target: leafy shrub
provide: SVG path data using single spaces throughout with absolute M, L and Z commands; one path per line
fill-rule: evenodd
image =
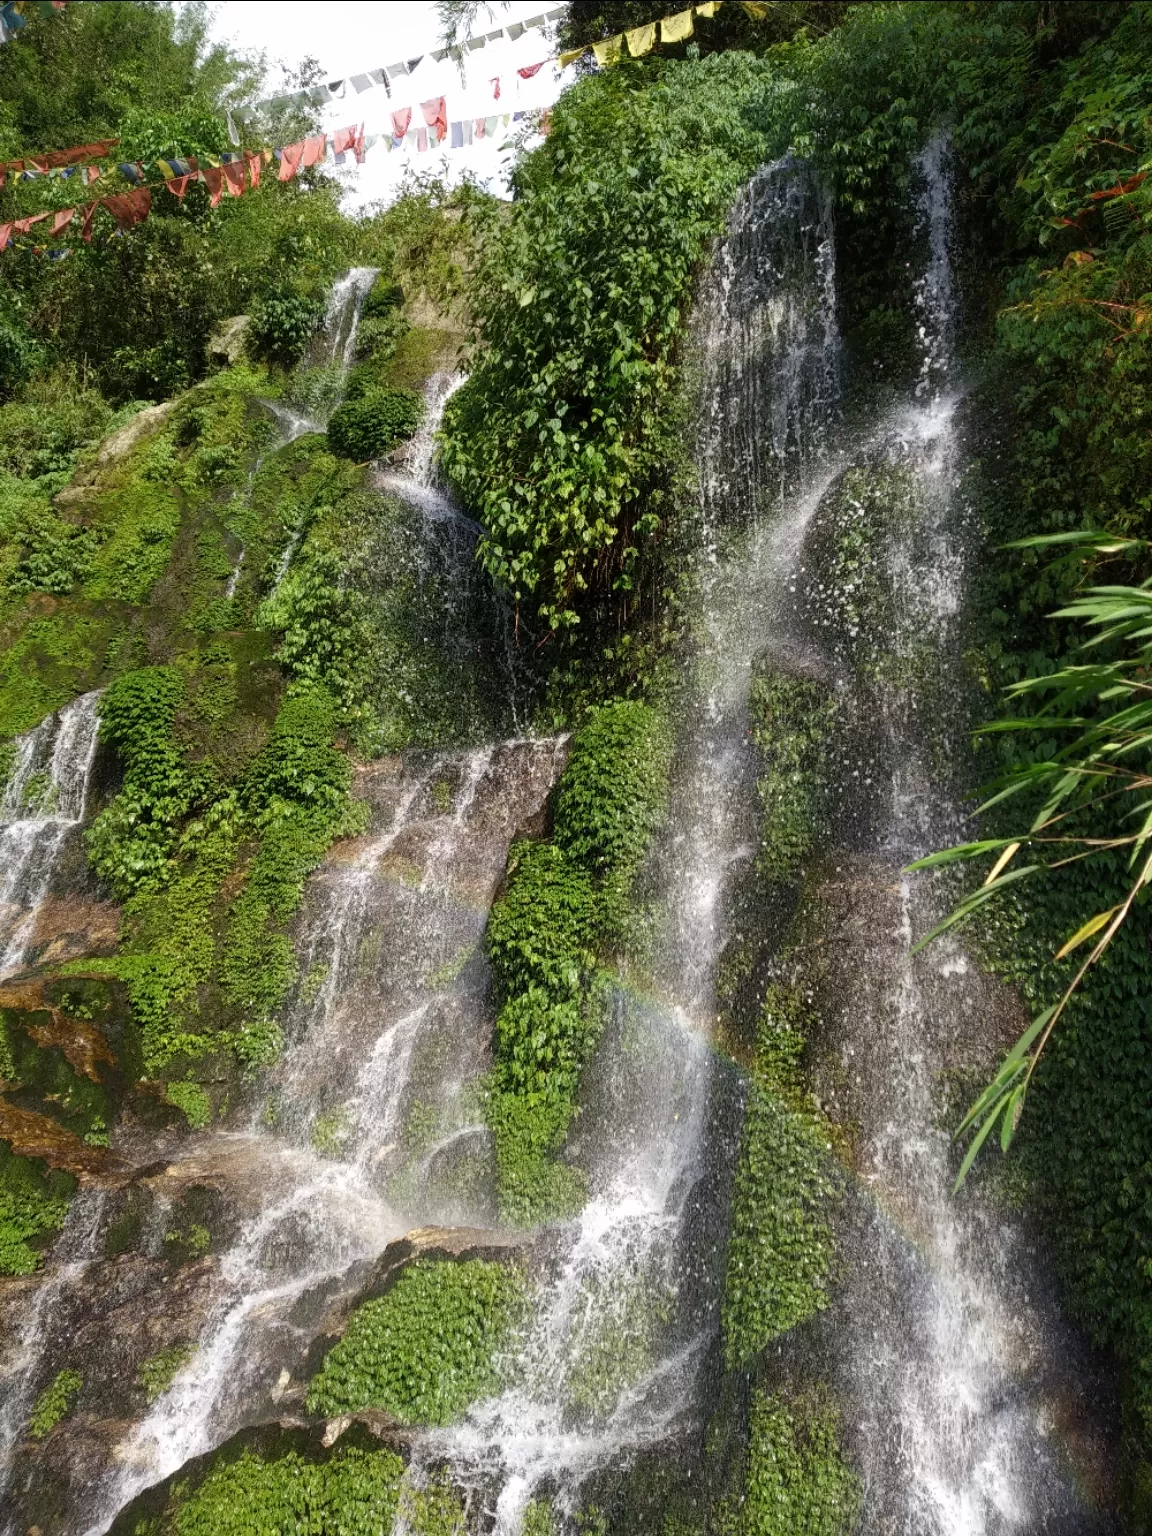
M 75 1398 L 85 1384 L 82 1376 L 74 1370 L 66 1369 L 60 1372 L 38 1397 L 29 1420 L 29 1433 L 37 1440 L 45 1438 L 70 1411 Z
M 100 703 L 100 739 L 113 747 L 125 771 L 122 791 L 84 834 L 91 864 L 122 901 L 138 890 L 155 887 L 169 870 L 179 821 L 192 809 L 198 787 L 194 776 L 187 771 L 172 732 L 177 711 L 183 700 L 185 687 L 181 674 L 173 667 L 155 667 L 124 673 L 111 684 Z
M 503 994 L 509 998 L 537 989 L 547 997 L 567 999 L 577 996 L 583 970 L 590 964 L 595 920 L 594 888 L 587 872 L 553 843 L 518 843 L 510 851 L 508 888 L 491 911 L 486 936 L 487 947 Z
M 309 1410 L 331 1416 L 370 1407 L 383 1409 L 405 1422 L 438 1425 L 452 1423 L 473 1401 L 497 1391 L 502 1382 L 500 1358 L 525 1310 L 528 1293 L 526 1278 L 517 1267 L 480 1260 L 457 1262 L 419 1261 L 406 1269 L 386 1296 L 363 1303 L 355 1312 L 342 1339 L 329 1352 L 308 1393 Z
M 183 1111 L 190 1128 L 194 1130 L 204 1129 L 211 1123 L 212 1115 L 211 1103 L 201 1084 L 191 1080 L 169 1082 L 165 1090 L 168 1101 Z
M 251 349 L 256 357 L 290 367 L 301 361 L 315 332 L 323 319 L 325 306 L 322 301 L 289 292 L 264 294 L 251 306 L 248 336 Z
M 639 866 L 664 809 L 670 758 L 670 744 L 666 722 L 656 710 L 640 701 L 623 700 L 596 709 L 577 734 L 558 790 L 555 819 L 556 844 L 597 878 L 629 883 Z
M 7 1146 L 0 1144 L 0 1275 L 33 1274 L 41 1262 L 38 1246 L 49 1234 L 59 1230 L 64 1224 L 75 1182 L 70 1176 L 57 1172 L 41 1173 L 34 1163 L 11 1152 Z
M 147 1402 L 151 1405 L 171 1386 L 177 1375 L 191 1359 L 195 1353 L 195 1344 L 184 1343 L 173 1345 L 142 1362 L 137 1373 L 137 1383 L 144 1392 Z
M 670 407 L 677 378 L 677 343 L 707 238 L 719 232 L 738 186 L 762 160 L 764 144 L 748 106 L 769 88 L 770 71 L 747 55 L 731 54 L 680 64 L 655 76 L 614 69 L 579 81 L 556 105 L 551 136 L 514 171 L 516 198 L 480 263 L 473 301 L 477 320 L 477 348 L 468 382 L 455 394 L 446 412 L 442 464 L 485 529 L 480 555 L 494 580 L 552 630 L 576 625 L 590 587 L 627 592 L 634 585 L 638 558 L 662 524 L 664 479 L 680 448 Z
M 832 1159 L 827 1127 L 802 1089 L 799 1062 L 804 1043 L 805 1006 L 798 991 L 775 983 L 768 990 L 758 1023 L 755 1062 L 735 1174 L 722 1315 L 726 1361 L 730 1368 L 748 1366 L 771 1341 L 809 1318 L 828 1303 L 827 1284 L 835 1239 L 829 1219 L 841 1188 Z
M 336 409 L 328 425 L 328 440 L 332 451 L 339 456 L 359 462 L 382 457 L 417 430 L 423 411 L 423 402 L 420 396 L 409 390 L 377 386 L 365 390 Z
M 752 1398 L 745 1482 L 741 1497 L 723 1500 L 718 1511 L 718 1536 L 847 1536 L 855 1527 L 861 1503 L 859 1481 L 844 1460 L 839 1439 L 839 1417 L 833 1405 L 816 1394 L 790 1400 L 758 1390 Z
M 250 1536 L 254 1532 L 307 1532 L 322 1536 L 338 1530 L 342 1536 L 376 1536 L 392 1527 L 404 1472 L 404 1461 L 390 1450 L 338 1449 L 327 1461 L 309 1462 L 293 1452 L 269 1461 L 246 1450 L 234 1462 L 217 1458 L 204 1480 L 191 1494 L 184 1480 L 172 1486 L 163 1525 L 164 1536 Z

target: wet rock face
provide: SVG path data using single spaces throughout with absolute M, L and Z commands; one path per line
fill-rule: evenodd
M 147 1366 L 176 1350 L 190 1348 L 201 1331 L 219 1290 L 218 1260 L 210 1256 L 179 1266 L 157 1259 L 129 1255 L 91 1263 L 59 1285 L 51 1299 L 53 1344 L 40 1361 L 32 1402 L 64 1371 L 76 1372 L 83 1382 L 67 1414 L 41 1439 L 25 1428 L 14 1450 L 16 1469 L 7 1494 L 8 1514 L 16 1531 L 38 1524 L 46 1531 L 70 1529 L 76 1512 L 75 1493 L 98 1478 L 127 1431 L 148 1409 Z M 26 1281 L 0 1287 L 0 1316 L 6 1338 L 13 1339 L 34 1296 Z
M 94 1232 L 73 1241 L 67 1228 L 38 1275 L 0 1287 L 0 1318 L 14 1341 L 41 1307 L 31 1338 L 0 1354 L 0 1379 L 24 1392 L 2 1530 L 73 1533 L 114 1515 L 141 1490 L 251 1422 L 305 1421 L 303 1399 L 314 1353 L 321 1359 L 360 1301 L 383 1293 L 414 1259 L 513 1258 L 523 1251 L 519 1238 L 483 1228 L 492 1206 L 492 1144 L 474 1088 L 489 1062 L 492 1005 L 480 939 L 514 836 L 538 825 L 565 754 L 562 742 L 509 742 L 468 752 L 409 754 L 361 768 L 354 792 L 372 807 L 367 833 L 336 845 L 310 881 L 296 934 L 300 984 L 286 1023 L 288 1043 L 282 1062 L 258 1079 L 229 1085 L 229 1107 L 210 1129 L 196 1133 L 162 1100 L 162 1085 L 131 1082 L 107 1148 L 90 1145 L 36 1110 L 22 1111 L 21 1134 L 75 1173 L 101 1211 Z M 27 976 L 9 985 L 8 1002 L 30 1030 L 84 1082 L 119 1073 L 126 1048 L 108 1011 L 86 1019 L 49 984 Z M 41 1442 L 26 1431 L 38 1395 L 65 1370 L 85 1378 L 68 1412 Z M 150 1404 L 142 1381 L 167 1358 L 177 1381 Z M 309 1427 L 309 1444 L 349 1432 L 344 1421 Z M 385 1433 L 379 1414 L 367 1428 Z

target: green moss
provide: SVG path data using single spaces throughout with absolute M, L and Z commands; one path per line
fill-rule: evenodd
M 252 1536 L 256 1532 L 306 1532 L 321 1536 L 373 1536 L 390 1529 L 396 1512 L 404 1470 L 402 1459 L 390 1451 L 349 1448 L 336 1451 L 328 1461 L 312 1462 L 294 1453 L 267 1460 L 246 1450 L 236 1461 L 217 1461 L 194 1492 L 183 1483 L 173 1484 L 162 1526 L 165 1536 Z
M 767 879 L 789 884 L 797 880 L 829 813 L 828 745 L 836 707 L 825 686 L 762 669 L 754 679 L 752 694 L 753 735 L 763 768 L 757 787 L 763 809 L 764 829 L 757 861 Z
M 664 806 L 670 755 L 666 726 L 654 709 L 628 700 L 596 709 L 575 737 L 571 757 L 558 786 L 553 841 L 515 844 L 510 853 L 508 887 L 490 915 L 485 939 L 503 1004 L 496 1022 L 495 1065 L 490 1080 L 485 1116 L 494 1133 L 499 1177 L 499 1205 L 503 1219 L 525 1224 L 570 1216 L 582 1203 L 586 1187 L 580 1171 L 556 1161 L 573 1117 L 583 1071 L 602 1030 L 607 995 L 596 974 L 596 949 L 618 951 L 628 946 L 631 886 Z
M 734 1186 L 722 1314 L 725 1356 L 729 1368 L 745 1367 L 775 1338 L 810 1318 L 828 1303 L 827 1285 L 835 1241 L 830 1221 L 840 1189 L 826 1124 L 799 1087 L 799 1057 L 803 1047 L 804 1006 L 797 991 L 776 985 L 769 988 L 758 1026 L 755 1075 L 751 1081 Z
M 166 1096 L 169 1102 L 183 1111 L 190 1128 L 194 1130 L 205 1129 L 212 1121 L 212 1106 L 207 1094 L 199 1083 L 191 1080 L 169 1082 L 166 1087 Z
M 844 1461 L 839 1441 L 839 1421 L 835 1408 L 818 1394 L 787 1400 L 758 1390 L 752 1400 L 745 1484 L 740 1496 L 722 1501 L 714 1524 L 721 1536 L 850 1536 L 860 1509 L 860 1483 Z
M 382 457 L 415 432 L 423 415 L 423 400 L 412 391 L 375 386 L 364 389 L 336 409 L 328 424 L 328 441 L 332 451 L 340 457 L 360 462 Z
M 314 1116 L 309 1132 L 309 1140 L 316 1151 L 325 1156 L 339 1157 L 346 1147 L 353 1130 L 353 1125 L 349 1111 L 343 1107 Z
M 48 1238 L 63 1226 L 76 1182 L 66 1173 L 48 1170 L 35 1161 L 16 1155 L 6 1143 L 0 1143 L 0 1275 L 19 1275 L 34 1273 L 41 1261 L 41 1250 Z
M 77 1371 L 66 1369 L 60 1372 L 38 1397 L 29 1420 L 29 1433 L 37 1440 L 45 1438 L 70 1411 L 76 1397 L 84 1385 L 83 1377 Z
M 524 1273 L 512 1266 L 479 1260 L 460 1262 L 418 1262 L 407 1268 L 387 1295 L 364 1303 L 354 1314 L 342 1339 L 331 1349 L 308 1391 L 309 1409 L 329 1416 L 375 1406 L 406 1422 L 441 1425 L 453 1422 L 471 1403 L 498 1390 L 503 1380 L 501 1357 L 523 1317 L 529 1293 Z
M 409 1481 L 402 1490 L 399 1511 L 402 1528 L 413 1536 L 466 1536 L 465 1511 L 463 1503 L 444 1475 L 434 1476 L 423 1486 L 415 1487 Z
M 136 1379 L 150 1406 L 171 1386 L 177 1375 L 192 1358 L 196 1351 L 196 1345 L 189 1343 L 173 1345 L 142 1362 L 138 1370 Z

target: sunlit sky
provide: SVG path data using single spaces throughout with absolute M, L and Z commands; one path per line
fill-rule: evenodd
M 440 24 L 434 5 L 426 0 L 265 0 L 225 0 L 211 9 L 211 37 L 235 47 L 267 56 L 269 95 L 283 88 L 281 66 L 292 72 L 307 57 L 316 58 L 329 81 L 424 55 L 441 46 Z M 389 132 L 392 109 L 413 106 L 415 127 L 422 122 L 418 102 L 444 94 L 449 121 L 546 106 L 552 103 L 566 82 L 550 64 L 529 81 L 521 81 L 516 70 L 537 63 L 555 53 L 554 25 L 541 29 L 532 29 L 512 44 L 506 39 L 468 54 L 463 82 L 458 64 L 446 58 L 440 65 L 427 56 L 415 76 L 394 81 L 392 99 L 380 85 L 357 94 L 349 82 L 342 97 L 323 108 L 323 125 L 330 130 L 364 122 L 366 134 Z M 381 142 L 368 152 L 363 166 L 334 172 L 348 187 L 350 204 L 390 197 L 407 171 L 433 171 L 455 181 L 465 170 L 499 193 L 513 155 L 504 145 L 510 131 L 499 131 L 496 138 L 454 150 L 389 152 Z M 475 28 L 478 36 L 554 9 L 556 0 L 513 0 L 481 9 Z M 500 99 L 494 100 L 495 80 L 500 80 Z

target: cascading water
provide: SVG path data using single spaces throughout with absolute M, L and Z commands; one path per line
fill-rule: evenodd
M 220 1264 L 218 1299 L 189 1365 L 116 1453 L 119 1469 L 90 1502 L 93 1533 L 101 1531 L 130 1498 L 247 1423 L 275 1412 L 281 1370 L 298 1362 L 309 1343 L 309 1322 L 392 1240 L 411 1228 L 457 1216 L 441 1202 L 436 1181 L 405 1168 L 400 1135 L 415 1101 L 455 1130 L 469 1107 L 460 1102 L 460 1088 L 482 1068 L 488 1027 L 483 969 L 466 963 L 477 947 L 513 833 L 542 803 L 561 766 L 561 742 L 517 741 L 412 762 L 389 758 L 364 771 L 359 789 L 374 807 L 374 828 L 318 873 L 305 904 L 305 972 L 295 1010 L 293 1040 L 251 1125 L 198 1141 L 192 1153 L 198 1165 L 231 1164 L 256 1204 Z M 433 1065 L 446 1056 L 453 1062 L 446 1073 Z
M 4 923 L 3 950 L 0 954 L 0 979 L 18 971 L 35 936 L 37 912 L 48 894 L 62 849 L 84 820 L 91 772 L 97 746 L 99 691 L 82 696 L 15 742 L 15 758 L 0 804 L 0 922 Z
M 759 527 L 759 514 L 778 504 L 782 487 L 811 476 L 822 487 L 828 472 L 815 469 L 814 425 L 834 409 L 837 351 L 828 298 L 831 282 L 828 211 L 804 174 L 786 163 L 762 172 L 742 199 L 703 294 L 695 349 L 702 404 L 698 438 L 704 539 L 700 574 L 700 646 L 690 723 L 679 745 L 669 832 L 653 862 L 652 883 L 661 936 L 655 963 L 655 1002 L 620 981 L 610 1022 L 588 1077 L 575 1152 L 589 1173 L 591 1199 L 564 1235 L 505 1393 L 476 1407 L 455 1428 L 426 1434 L 415 1448 L 410 1476 L 417 1482 L 443 1461 L 470 1495 L 470 1524 L 515 1536 L 531 1498 L 547 1494 L 556 1512 L 574 1513 L 586 1479 L 605 1468 L 623 1468 L 634 1453 L 692 1432 L 699 1369 L 715 1334 L 715 1273 L 701 1254 L 718 1248 L 724 1202 L 708 1184 L 733 1096 L 708 1047 L 715 965 L 729 929 L 724 897 L 730 870 L 746 853 L 747 830 L 739 790 L 748 785 L 747 706 L 752 663 L 774 614 L 784 558 L 815 504 L 815 491 L 771 534 Z M 773 434 L 765 441 L 728 410 L 741 379 L 773 405 Z M 723 547 L 732 532 L 753 551 L 736 564 Z M 742 528 L 724 530 L 739 495 Z
M 932 883 L 900 873 L 907 862 L 958 837 L 960 822 L 952 797 L 948 757 L 965 728 L 957 626 L 964 599 L 965 533 L 957 420 L 961 389 L 954 349 L 956 314 L 951 265 L 951 194 L 946 143 L 937 139 L 919 157 L 918 227 L 928 257 L 915 294 L 922 365 L 911 404 L 895 413 L 856 453 L 855 462 L 889 500 L 877 580 L 887 593 L 879 650 L 869 658 L 850 635 L 839 660 L 856 658 L 849 713 L 870 719 L 862 754 L 844 787 L 852 829 L 823 888 L 837 997 L 825 999 L 840 1043 L 846 1113 L 856 1125 L 857 1206 L 846 1283 L 825 1324 L 833 1377 L 845 1407 L 847 1438 L 864 1486 L 861 1536 L 1006 1536 L 1012 1532 L 1083 1532 L 1091 1527 L 1047 1434 L 1052 1415 L 1040 1389 L 1039 1367 L 1049 1349 L 1059 1354 L 1053 1315 L 1042 1306 L 1023 1237 L 977 1195 L 953 1196 L 955 1165 L 939 1097 L 947 1068 L 994 1055 L 999 1042 L 987 1034 L 998 1000 L 954 944 L 913 958 L 910 946 L 941 914 Z M 828 592 L 811 573 L 800 572 L 797 633 L 816 647 L 827 622 Z

